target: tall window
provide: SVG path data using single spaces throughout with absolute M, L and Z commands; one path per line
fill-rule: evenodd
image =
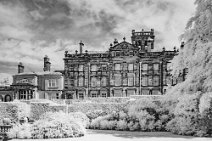
M 97 65 L 93 65 L 95 64 L 91 65 L 91 71 L 97 71 Z
M 74 65 L 74 71 L 78 71 L 78 65 Z
M 115 76 L 115 86 L 121 86 L 122 78 L 121 79 L 121 74 L 117 74 L 113 76 Z
M 128 75 L 128 86 L 133 86 L 134 84 L 134 76 L 132 75 Z
M 159 71 L 159 64 L 157 63 L 158 64 L 153 64 L 153 67 L 154 73 L 158 73 Z
M 78 80 L 76 78 L 74 81 L 74 86 L 78 86 Z
M 143 71 L 147 71 L 148 69 L 148 64 L 142 64 L 142 69 Z
M 57 87 L 57 80 L 55 79 L 49 79 L 49 87 Z
M 84 86 L 84 78 L 83 77 L 79 77 L 79 86 Z
M 159 76 L 154 76 L 153 79 L 153 86 L 159 86 Z
M 128 68 L 128 67 L 127 63 L 123 63 L 123 70 L 127 70 Z
M 143 76 L 142 79 L 142 86 L 147 86 L 148 82 L 147 76 Z
M 148 79 L 148 85 L 151 86 L 153 85 L 153 80 L 152 76 L 149 76 Z
M 167 85 L 167 81 L 166 74 L 164 74 L 163 77 L 163 85 Z
M 148 73 L 153 73 L 153 66 L 154 65 L 150 64 L 148 66 Z
M 115 64 L 115 70 L 121 70 L 121 64 Z
M 101 82 L 101 86 L 106 86 L 107 84 L 107 78 L 106 77 L 102 77 Z
M 107 71 L 107 65 L 102 65 L 102 71 Z
M 128 64 L 128 70 L 131 71 L 133 70 L 133 66 L 135 66 L 131 63 L 132 64 Z
M 84 67 L 83 65 L 79 65 L 79 71 L 83 71 Z
M 96 87 L 96 83 L 97 81 L 96 77 L 92 77 L 91 80 L 91 87 Z
M 20 90 L 20 97 L 18 98 L 22 99 L 26 99 L 26 91 L 24 90 Z

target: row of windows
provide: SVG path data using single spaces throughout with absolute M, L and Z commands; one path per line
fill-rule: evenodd
M 136 66 L 132 63 L 128 64 L 126 63 L 124 63 L 122 64 L 123 70 L 127 70 L 131 71 L 135 69 L 134 67 Z M 119 70 L 117 71 L 122 70 L 121 65 L 120 63 L 116 63 L 114 66 L 114 70 Z
M 142 71 L 146 71 L 151 70 L 159 71 L 159 63 L 154 63 L 156 64 L 142 64 L 142 69 L 141 67 Z
M 131 71 L 136 69 L 136 65 L 132 63 L 126 63 L 120 64 L 122 63 L 117 63 L 115 64 L 114 65 L 114 70 L 127 70 Z M 159 63 L 150 64 L 144 63 L 141 67 L 142 71 L 146 71 L 151 70 L 159 71 L 159 65 L 160 67 Z M 92 64 L 90 69 L 92 70 L 90 71 L 99 71 L 97 70 L 107 71 L 108 66 L 104 64 L 102 65 L 100 65 Z M 84 71 L 85 67 L 84 65 L 78 65 L 78 68 L 76 65 L 75 67 L 73 66 L 70 67 L 70 71 Z
M 101 87 L 107 86 L 107 78 L 105 77 L 100 78 L 100 79 L 95 77 L 91 77 L 91 87 L 98 87 L 103 86 Z M 79 86 L 80 87 L 85 86 L 89 83 L 87 82 L 88 80 L 89 79 L 84 79 L 84 77 L 79 77 L 79 79 L 71 80 L 69 82 L 71 86 Z
M 118 56 L 116 57 L 121 56 L 130 56 L 128 55 L 132 56 L 137 53 L 135 52 L 137 51 L 131 51 L 133 50 L 128 51 L 130 50 L 127 50 L 123 51 L 115 51 L 117 52 L 113 51 L 112 54 L 113 57 Z
M 114 77 L 114 78 L 115 79 L 111 80 L 111 84 L 117 86 L 121 86 L 123 83 L 123 85 L 134 86 L 134 82 L 135 78 L 134 75 L 128 75 L 128 77 L 122 78 L 123 77 L 119 74 L 115 74 Z
M 111 79 L 111 85 L 120 86 L 124 85 L 127 86 L 134 86 L 135 84 L 135 79 L 134 75 L 128 75 L 128 77 L 124 77 L 124 78 L 119 74 L 115 74 L 113 79 Z M 160 77 L 158 76 L 142 76 L 141 83 L 142 86 L 159 86 L 160 84 Z M 107 78 L 105 77 L 99 78 L 95 77 L 91 77 L 91 82 L 90 80 L 91 86 L 92 87 L 108 86 L 107 85 Z M 70 83 L 71 86 L 83 86 L 87 85 L 87 81 L 89 80 L 82 78 L 84 77 L 79 77 L 79 79 L 71 80 Z M 163 80 L 163 84 L 167 84 L 167 78 L 164 77 Z
M 159 76 L 143 76 L 142 79 L 142 83 L 141 81 L 142 86 L 159 86 L 160 82 L 159 83 L 159 79 L 160 81 Z
M 95 64 L 91 65 L 91 71 L 99 71 L 97 70 L 107 71 L 107 65 L 103 64 L 104 65 L 98 65 Z M 69 70 L 72 71 L 85 71 L 85 66 L 83 65 L 77 65 L 69 67 Z
M 113 85 L 118 86 L 125 85 L 129 86 L 133 86 L 135 85 L 134 81 L 135 83 L 135 77 L 133 76 L 128 76 L 128 78 L 122 78 L 121 75 L 117 74 L 118 75 L 114 75 L 114 80 L 111 81 L 115 81 L 110 83 Z M 142 86 L 159 86 L 160 82 L 159 76 L 143 76 L 142 79 Z

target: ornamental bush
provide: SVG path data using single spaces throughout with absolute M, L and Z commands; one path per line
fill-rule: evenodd
M 18 122 L 18 121 L 24 117 L 29 117 L 30 115 L 30 105 L 27 104 L 22 102 L 0 102 L 0 124 L 3 124 L 3 119 L 6 118 L 10 119 L 12 123 Z
M 170 121 L 168 122 L 167 126 L 167 130 L 177 134 L 186 135 L 196 135 L 198 130 L 200 130 L 198 126 L 199 125 L 200 117 L 198 109 L 199 97 L 199 93 L 191 95 L 186 95 L 180 98 L 179 97 L 179 102 L 178 102 L 174 111 L 174 118 Z
M 85 128 L 81 122 L 84 122 L 84 117 L 80 117 L 82 114 L 77 113 L 77 116 L 70 115 L 62 112 L 54 112 L 56 113 L 50 112 L 48 112 L 39 117 L 41 118 L 32 124 L 26 124 L 26 123 L 21 125 L 19 124 L 14 125 L 12 129 L 8 132 L 8 137 L 11 138 L 17 138 L 22 139 L 26 138 L 27 139 L 31 138 L 36 139 L 51 138 L 55 138 L 74 137 L 79 137 L 84 135 L 85 133 Z
M 38 120 L 40 117 L 41 116 L 45 113 L 50 111 L 49 107 L 49 103 L 42 103 L 34 102 L 32 103 L 31 104 L 31 113 L 30 117 L 34 120 Z

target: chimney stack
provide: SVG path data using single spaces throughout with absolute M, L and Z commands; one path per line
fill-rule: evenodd
M 115 37 L 114 41 L 114 45 L 117 45 L 118 43 L 118 41 Z
M 24 67 L 22 63 L 20 62 L 18 65 L 18 73 L 23 73 L 24 71 Z
M 183 49 L 185 44 L 184 42 L 181 42 L 180 49 Z
M 83 50 L 84 49 L 82 49 L 84 45 L 82 41 L 81 40 L 79 44 L 80 48 L 80 54 L 82 54 Z
M 43 70 L 46 71 L 50 71 L 50 69 L 51 65 L 50 60 L 47 55 L 44 57 L 44 66 Z

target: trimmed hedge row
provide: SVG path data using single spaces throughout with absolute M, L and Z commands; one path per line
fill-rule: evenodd
M 100 110 L 105 112 L 107 113 L 111 113 L 113 111 L 119 111 L 127 108 L 127 104 L 129 103 L 93 103 L 82 102 L 78 103 L 74 103 L 70 105 L 69 104 L 68 110 L 69 114 L 71 112 L 75 112 L 79 111 L 85 113 L 89 112 L 90 111 Z

